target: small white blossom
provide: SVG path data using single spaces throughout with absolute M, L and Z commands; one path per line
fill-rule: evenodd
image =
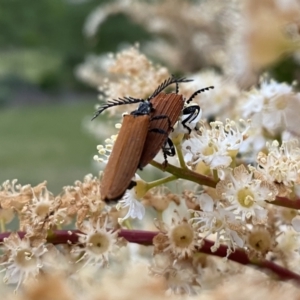
M 213 70 L 208 70 L 200 73 L 189 75 L 194 80 L 190 83 L 186 84 L 181 87 L 180 91 L 186 96 L 190 95 L 200 87 L 214 86 L 215 88 L 208 92 L 202 93 L 196 96 L 194 102 L 198 103 L 201 107 L 205 118 L 218 115 L 225 115 L 225 111 L 228 112 L 227 116 L 229 116 L 232 111 L 232 106 L 235 101 L 240 94 L 239 89 L 237 85 L 234 81 L 224 80 L 225 79 Z
M 295 231 L 300 232 L 300 216 L 299 215 L 295 216 L 292 220 L 291 223 Z
M 249 128 L 249 125 L 241 132 L 236 123 L 230 120 L 226 120 L 225 126 L 222 122 L 210 122 L 211 127 L 209 130 L 203 123 L 199 130 L 201 134 L 192 134 L 192 137 L 183 143 L 183 149 L 185 156 L 185 161 L 189 164 L 196 165 L 203 162 L 211 169 L 220 169 L 228 167 L 232 161 L 232 157 L 235 157 L 243 141 L 243 136 Z
M 4 282 L 11 284 L 17 283 L 16 291 L 22 282 L 24 282 L 30 278 L 36 277 L 39 273 L 43 265 L 42 257 L 47 251 L 44 244 L 42 243 L 35 247 L 32 247 L 28 238 L 24 237 L 22 240 L 17 233 L 11 233 L 9 237 L 4 239 L 3 245 L 5 250 L 7 251 L 7 261 L 0 264 L 4 268 L 1 272 L 5 271 Z
M 66 220 L 67 212 L 67 208 L 60 208 L 61 203 L 56 199 L 53 196 L 44 186 L 38 196 L 32 191 L 33 196 L 32 203 L 25 205 L 22 211 L 29 216 L 32 221 L 34 225 L 48 225 L 44 228 L 49 228 L 54 225 L 61 225 Z
M 221 206 L 219 201 L 215 208 L 213 199 L 207 194 L 201 194 L 197 199 L 201 209 L 201 211 L 193 210 L 194 217 L 190 219 L 190 222 L 196 227 L 199 232 L 204 234 L 203 239 L 206 238 L 212 234 L 216 234 L 216 239 L 211 251 L 215 251 L 219 248 L 220 244 L 220 240 L 224 241 L 228 247 L 227 256 L 234 250 L 236 246 L 242 247 L 244 243 L 242 236 L 241 238 L 242 224 L 236 220 L 232 212 L 228 211 Z
M 219 182 L 216 188 L 218 193 L 222 199 L 226 200 L 231 204 L 226 207 L 226 210 L 230 210 L 241 217 L 242 221 L 244 221 L 252 216 L 258 219 L 265 218 L 266 214 L 265 212 L 260 213 L 259 210 L 265 210 L 265 201 L 273 201 L 278 192 L 275 186 L 268 182 L 253 178 L 253 172 L 249 172 L 243 165 L 241 165 L 233 170 L 233 172 L 229 173 L 226 179 Z
M 160 244 L 158 248 L 167 253 L 171 253 L 176 259 L 184 259 L 191 256 L 197 251 L 197 247 L 201 247 L 201 242 L 197 233 L 195 229 L 186 218 L 180 217 L 179 213 L 175 209 L 174 213 L 174 217 L 173 217 L 170 225 L 162 221 L 155 220 L 155 225 L 166 237 L 163 243 Z
M 91 219 L 89 222 L 85 222 L 81 229 L 82 233 L 78 233 L 79 238 L 79 242 L 84 245 L 84 248 L 74 248 L 71 253 L 76 253 L 80 254 L 84 250 L 85 252 L 77 262 L 84 260 L 86 260 L 82 268 L 90 264 L 94 265 L 97 264 L 101 267 L 107 265 L 109 258 L 109 254 L 113 253 L 117 245 L 118 232 L 111 229 L 107 229 L 107 218 L 101 226 L 99 219 L 95 227 Z
M 277 141 L 273 141 L 271 144 L 267 144 L 268 150 L 268 154 L 259 153 L 257 157 L 258 168 L 259 172 L 263 174 L 266 178 L 268 180 L 272 182 L 281 183 L 287 187 L 292 187 L 296 183 L 300 183 L 300 149 L 298 146 L 299 144 L 297 140 L 292 140 L 288 141 L 283 141 L 281 147 Z
M 261 127 L 255 127 L 255 129 L 252 125 L 251 127 L 247 133 L 247 137 L 242 144 L 239 150 L 239 152 L 243 158 L 245 162 L 253 163 L 256 160 L 257 154 L 260 151 L 265 147 L 267 140 Z
M 94 155 L 93 159 L 98 162 L 100 162 L 106 164 L 108 163 L 108 160 L 113 148 L 113 146 L 116 140 L 118 135 L 112 135 L 110 139 L 106 139 L 105 142 L 106 145 L 105 146 L 101 145 L 98 145 L 97 148 L 99 154 L 101 155 L 99 157 L 98 155 Z M 102 158 L 103 156 L 104 158 Z
M 128 212 L 127 213 L 123 218 L 119 220 L 119 223 L 121 223 L 125 220 L 129 218 L 142 220 L 145 214 L 145 208 L 143 204 L 137 199 L 136 200 L 136 196 L 135 188 L 130 189 L 126 191 L 126 192 L 122 199 L 118 202 L 117 207 L 118 211 L 124 208 L 128 208 Z
M 254 127 L 262 127 L 272 134 L 276 134 L 278 130 L 284 129 L 287 127 L 291 130 L 297 130 L 300 124 L 296 113 L 295 112 L 300 105 L 299 98 L 293 90 L 293 87 L 285 83 L 279 83 L 274 80 L 270 80 L 262 79 L 260 89 L 254 89 L 247 94 L 245 103 L 242 109 L 243 117 L 246 118 L 251 118 L 253 123 Z
M 168 289 L 165 293 L 169 296 L 173 294 L 181 294 L 185 293 L 190 295 L 194 295 L 198 292 L 200 287 L 201 269 L 192 264 L 191 261 L 182 259 L 174 259 L 170 256 L 165 253 L 159 253 L 154 256 L 153 262 L 149 269 L 150 269 L 150 274 L 159 277 L 164 277 L 167 285 Z

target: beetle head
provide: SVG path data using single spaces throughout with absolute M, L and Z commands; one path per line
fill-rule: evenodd
M 149 115 L 151 113 L 152 109 L 152 103 L 149 101 L 144 101 L 139 104 L 138 109 L 130 113 L 133 115 Z

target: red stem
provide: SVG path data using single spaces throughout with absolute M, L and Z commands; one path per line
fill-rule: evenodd
M 276 199 L 275 201 L 271 201 L 268 203 L 276 205 L 293 209 L 300 209 L 300 199 L 291 200 L 291 199 L 283 197 L 276 197 Z
M 246 253 L 242 250 L 236 248 L 235 252 L 231 253 L 228 258 L 231 260 L 244 265 L 254 265 L 266 270 L 270 270 L 275 274 L 278 279 L 283 280 L 293 280 L 299 284 L 300 284 L 300 275 L 273 263 L 273 262 L 263 259 L 254 261 L 250 260 Z M 127 230 L 123 229 L 119 231 L 119 237 L 123 237 L 129 242 L 141 244 L 146 245 L 152 245 L 152 241 L 154 237 L 159 233 L 151 231 L 131 230 Z M 47 241 L 55 245 L 58 244 L 66 244 L 68 241 L 74 244 L 78 242 L 78 230 L 57 230 L 48 236 Z M 211 248 L 214 244 L 214 242 L 208 240 L 204 240 L 204 244 L 199 251 L 204 253 L 221 257 L 226 257 L 228 246 L 222 245 L 214 252 L 211 251 Z M 3 242 L 3 239 L 9 236 L 11 234 L 8 232 L 0 234 L 0 242 Z M 25 235 L 25 232 L 17 232 L 22 239 Z

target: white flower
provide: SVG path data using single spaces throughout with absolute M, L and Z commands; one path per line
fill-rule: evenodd
M 230 205 L 226 207 L 226 210 L 232 211 L 241 217 L 242 221 L 245 221 L 245 218 L 255 217 L 258 219 L 267 217 L 265 212 L 260 213 L 259 210 L 265 210 L 265 201 L 270 201 L 274 200 L 278 192 L 274 185 L 265 181 L 253 178 L 253 172 L 249 172 L 243 165 L 241 165 L 233 170 L 233 172 L 229 173 L 226 179 L 219 182 L 216 187 L 217 193 L 225 200 L 229 201 Z
M 210 169 L 219 169 L 228 167 L 232 161 L 232 157 L 235 157 L 243 141 L 243 136 L 249 128 L 248 126 L 241 132 L 236 123 L 230 120 L 226 120 L 225 126 L 222 122 L 210 122 L 211 129 L 208 129 L 203 123 L 199 130 L 201 134 L 192 134 L 192 137 L 183 143 L 183 151 L 185 155 L 185 161 L 189 164 L 196 165 L 200 162 L 204 162 Z
M 48 229 L 52 226 L 64 223 L 66 218 L 67 214 L 66 212 L 67 208 L 60 208 L 61 203 L 54 198 L 44 186 L 38 196 L 36 196 L 32 188 L 33 199 L 32 197 L 32 203 L 25 206 L 23 210 L 29 217 L 32 221 L 34 225 L 48 225 L 44 228 Z
M 136 199 L 136 195 L 135 188 L 130 189 L 126 191 L 126 192 L 122 199 L 118 202 L 117 207 L 118 211 L 124 208 L 128 208 L 128 212 L 127 213 L 123 218 L 119 220 L 119 223 L 121 223 L 125 220 L 129 218 L 135 219 L 136 218 L 140 220 L 144 218 L 145 212 L 145 207 L 141 203 L 140 201 Z
M 283 184 L 287 187 L 292 187 L 296 183 L 300 183 L 300 149 L 297 144 L 299 144 L 297 140 L 292 140 L 288 141 L 283 141 L 281 147 L 277 141 L 273 141 L 271 144 L 267 144 L 268 150 L 268 154 L 259 153 L 257 157 L 258 168 L 259 172 L 263 174 L 269 181 Z
M 244 243 L 243 239 L 241 236 L 242 224 L 236 220 L 233 214 L 222 207 L 219 201 L 215 208 L 213 199 L 207 194 L 202 194 L 197 198 L 201 209 L 201 211 L 193 210 L 194 217 L 190 219 L 190 222 L 196 227 L 199 232 L 204 234 L 203 239 L 207 237 L 212 234 L 216 234 L 216 240 L 214 244 L 211 249 L 211 251 L 215 251 L 219 248 L 220 244 L 220 239 L 224 240 L 228 247 L 227 256 L 234 250 L 236 246 L 242 247 Z
M 100 157 L 97 155 L 94 156 L 93 159 L 98 162 L 100 162 L 106 164 L 108 163 L 108 160 L 113 148 L 113 146 L 116 140 L 118 135 L 112 135 L 110 139 L 106 139 L 105 142 L 105 147 L 102 145 L 98 145 L 97 148 L 99 154 L 105 158 Z M 116 124 L 117 127 L 120 124 Z
M 170 296 L 172 294 L 181 294 L 186 293 L 190 295 L 194 295 L 199 291 L 200 285 L 201 269 L 198 264 L 193 264 L 191 260 L 183 259 L 174 259 L 169 255 L 165 253 L 159 253 L 154 256 L 152 264 L 149 269 L 151 275 L 158 277 L 164 277 L 166 284 L 168 288 L 166 294 Z
M 101 267 L 108 264 L 109 254 L 115 250 L 118 237 L 118 232 L 111 229 L 110 230 L 106 229 L 107 224 L 107 220 L 106 218 L 101 227 L 99 219 L 95 227 L 91 220 L 89 222 L 85 222 L 81 229 L 82 233 L 78 233 L 79 238 L 79 242 L 84 245 L 84 248 L 74 248 L 71 253 L 80 253 L 84 250 L 85 252 L 77 262 L 84 260 L 86 260 L 85 264 L 81 267 L 85 267 L 89 264 L 99 264 Z
M 4 239 L 3 245 L 7 251 L 7 261 L 0 264 L 0 265 L 5 267 L 1 272 L 5 272 L 4 281 L 10 284 L 17 283 L 16 291 L 22 282 L 24 282 L 30 278 L 37 276 L 43 266 L 42 257 L 47 251 L 44 244 L 42 243 L 35 247 L 32 247 L 28 238 L 24 237 L 22 240 L 17 233 L 11 233 L 9 237 Z
M 224 78 L 211 69 L 207 71 L 193 74 L 188 77 L 193 79 L 193 81 L 184 85 L 180 86 L 180 92 L 184 94 L 185 96 L 189 96 L 200 87 L 214 86 L 215 88 L 206 92 L 200 94 L 196 96 L 194 102 L 200 105 L 203 112 L 205 118 L 218 115 L 225 115 L 225 112 L 228 112 L 228 116 L 232 110 L 232 106 L 235 101 L 240 94 L 239 88 L 234 81 L 228 81 L 224 82 Z
M 171 225 L 169 225 L 162 221 L 155 220 L 155 224 L 158 229 L 166 236 L 166 239 L 158 239 L 157 244 L 159 249 L 163 249 L 163 251 L 167 253 L 171 253 L 177 259 L 184 259 L 191 256 L 197 251 L 197 247 L 201 247 L 201 242 L 197 233 L 195 229 L 187 219 L 180 217 L 179 213 L 175 209 L 174 213 L 174 217 L 172 218 Z M 156 242 L 153 243 L 156 244 Z
M 299 215 L 295 216 L 292 220 L 291 223 L 295 231 L 300 232 L 300 216 Z
M 276 134 L 278 130 L 284 129 L 287 127 L 291 130 L 297 130 L 300 124 L 298 116 L 296 112 L 300 104 L 299 98 L 293 90 L 293 87 L 285 83 L 279 83 L 274 80 L 269 80 L 263 79 L 261 83 L 260 89 L 254 89 L 247 94 L 246 101 L 242 109 L 243 117 L 247 118 L 251 118 L 255 127 L 263 127 L 272 134 Z
M 247 137 L 243 142 L 240 147 L 239 152 L 242 156 L 245 162 L 247 161 L 251 163 L 256 160 L 257 154 L 260 151 L 265 147 L 267 139 L 264 135 L 263 130 L 261 127 L 255 127 L 255 129 L 252 125 L 251 127 L 247 133 Z

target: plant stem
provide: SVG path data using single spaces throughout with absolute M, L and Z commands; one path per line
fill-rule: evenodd
M 177 156 L 179 160 L 181 168 L 183 169 L 187 169 L 186 163 L 185 163 L 182 151 L 181 143 L 177 144 L 175 144 Z
M 300 275 L 293 272 L 289 270 L 270 261 L 264 259 L 260 260 L 250 260 L 246 253 L 243 250 L 237 249 L 227 257 L 231 260 L 244 265 L 251 265 L 259 267 L 261 269 L 272 271 L 278 279 L 283 280 L 293 280 L 300 285 Z M 129 242 L 145 245 L 152 245 L 152 240 L 159 232 L 148 231 L 134 230 L 127 230 L 123 229 L 119 231 L 119 237 L 123 237 Z M 78 243 L 78 237 L 77 233 L 81 233 L 77 230 L 59 230 L 51 232 L 53 233 L 47 237 L 47 241 L 55 245 L 60 244 L 65 244 L 70 243 L 74 244 Z M 217 256 L 224 258 L 227 254 L 228 247 L 224 245 L 220 245 L 218 249 L 214 252 L 211 251 L 211 247 L 214 245 L 214 241 L 204 240 L 203 245 L 199 248 L 199 252 Z M 0 234 L 0 242 L 3 242 L 4 238 L 8 237 L 11 232 L 8 232 Z M 17 232 L 21 239 L 25 236 L 25 232 Z
M 282 197 L 275 197 L 277 198 L 273 201 L 269 201 L 268 203 L 279 206 L 294 209 L 300 209 L 300 199 L 297 199 L 293 200 L 288 198 Z
M 213 176 L 216 181 L 218 180 L 218 171 L 214 169 L 213 172 Z
M 158 212 L 157 210 L 157 219 L 160 221 L 164 220 L 163 219 L 163 211 L 159 210 Z
M 205 185 L 214 188 L 216 185 L 218 183 L 211 178 L 192 171 L 193 170 L 187 169 L 189 168 L 184 169 L 177 167 L 173 165 L 169 164 L 167 166 L 163 166 L 163 165 L 153 160 L 150 164 L 163 171 L 165 171 L 172 174 L 178 178 L 179 178 L 191 181 L 197 183 L 201 185 Z
M 169 164 L 165 166 L 153 160 L 150 164 L 163 171 L 165 171 L 172 174 L 177 178 L 179 178 L 191 181 L 201 185 L 203 185 L 215 188 L 217 183 L 217 181 L 216 181 L 211 178 L 207 176 L 202 175 L 191 170 L 187 168 L 183 169 L 179 167 Z M 275 205 L 298 210 L 300 209 L 300 199 L 297 199 L 293 200 L 288 198 L 282 197 L 276 197 L 276 200 L 272 201 L 268 201 L 268 203 Z M 171 176 L 169 177 L 165 177 L 167 178 L 171 178 Z
M 129 219 L 127 219 L 123 221 L 122 224 L 127 228 L 130 230 L 132 229 L 132 227 L 131 223 Z
M 147 191 L 152 188 L 175 180 L 178 179 L 176 176 L 173 175 L 157 180 L 147 183 Z
M 0 232 L 5 232 L 5 228 L 6 228 L 5 224 L 4 219 L 0 219 Z

